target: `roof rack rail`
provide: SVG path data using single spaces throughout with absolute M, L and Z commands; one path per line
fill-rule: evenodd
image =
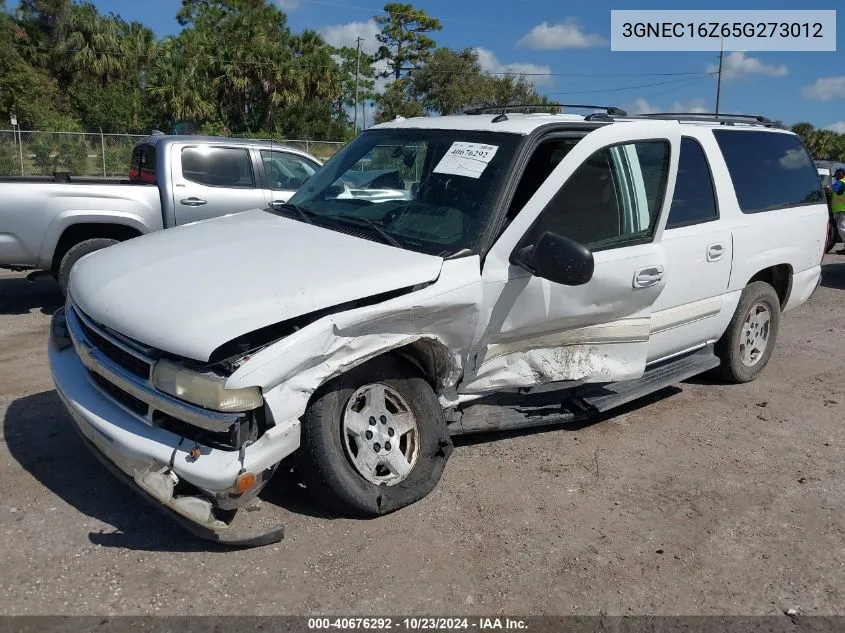
M 502 106 L 494 106 L 474 108 L 465 111 L 465 114 L 471 115 L 486 114 L 495 114 L 504 115 L 508 110 L 527 109 L 570 108 L 581 109 L 602 110 L 606 115 L 621 116 L 627 116 L 627 113 L 623 110 L 614 106 L 575 104 L 549 103 L 539 104 L 517 104 Z
M 732 125 L 736 123 L 741 123 L 755 125 L 760 125 L 766 127 L 783 127 L 782 123 L 778 121 L 773 121 L 762 115 L 754 115 L 723 113 L 701 112 L 684 113 L 682 112 L 668 112 L 664 113 L 652 113 L 636 115 L 637 118 L 667 119 L 670 120 L 710 120 L 725 125 Z

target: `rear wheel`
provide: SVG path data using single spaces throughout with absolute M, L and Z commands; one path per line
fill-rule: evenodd
M 721 360 L 721 371 L 724 378 L 731 383 L 744 383 L 755 379 L 766 366 L 773 352 L 778 334 L 781 311 L 779 298 L 773 287 L 765 282 L 758 281 L 750 284 L 744 289 L 737 309 L 727 329 L 717 344 L 716 351 Z
M 838 231 L 835 222 L 831 219 L 828 224 L 828 228 L 825 247 L 825 253 L 829 253 L 834 247 L 838 240 Z
M 71 271 L 76 262 L 86 255 L 118 243 L 118 240 L 107 238 L 93 238 L 77 243 L 68 250 L 62 258 L 57 271 L 57 279 L 63 295 L 67 295 L 68 285 Z
M 334 513 L 357 516 L 375 516 L 387 513 L 422 499 L 435 487 L 441 476 L 452 447 L 441 406 L 431 387 L 417 369 L 398 358 L 387 356 L 372 360 L 329 382 L 315 393 L 302 420 L 302 442 L 296 459 L 299 473 L 316 502 Z

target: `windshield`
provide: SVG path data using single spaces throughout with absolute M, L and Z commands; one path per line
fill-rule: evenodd
M 298 209 L 292 216 L 305 215 L 319 225 L 347 231 L 354 226 L 356 233 L 409 249 L 445 257 L 466 249 L 474 249 L 489 219 L 504 182 L 506 173 L 522 137 L 514 134 L 452 130 L 393 129 L 365 131 L 336 155 L 290 199 L 289 204 Z

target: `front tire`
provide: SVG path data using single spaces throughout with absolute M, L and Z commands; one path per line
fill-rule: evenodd
M 773 287 L 766 282 L 758 281 L 750 284 L 743 290 L 737 309 L 726 331 L 716 345 L 716 353 L 721 360 L 721 373 L 728 382 L 738 384 L 752 381 L 761 373 L 769 361 L 775 346 L 779 329 L 781 310 L 779 298 Z
M 302 441 L 297 456 L 297 468 L 307 488 L 317 503 L 332 512 L 343 515 L 371 517 L 388 513 L 422 499 L 436 486 L 453 449 L 441 406 L 433 390 L 418 370 L 410 364 L 396 357 L 384 356 L 367 362 L 328 382 L 314 394 L 302 420 Z
M 118 243 L 118 240 L 107 238 L 95 238 L 82 241 L 76 244 L 69 249 L 62 258 L 57 271 L 57 279 L 63 295 L 67 295 L 69 279 L 72 268 L 78 260 L 86 255 Z

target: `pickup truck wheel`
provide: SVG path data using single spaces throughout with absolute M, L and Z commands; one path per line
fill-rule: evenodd
M 84 256 L 96 251 L 118 243 L 118 240 L 107 238 L 94 238 L 77 243 L 69 249 L 62 258 L 57 271 L 57 279 L 63 295 L 67 295 L 68 286 L 71 269 L 76 262 Z
M 422 499 L 436 486 L 453 449 L 441 406 L 431 387 L 416 368 L 398 358 L 386 356 L 370 361 L 327 383 L 315 393 L 302 420 L 302 442 L 297 455 L 297 469 L 311 495 L 318 504 L 335 513 L 345 515 L 371 517 L 388 513 Z
M 778 334 L 781 312 L 780 301 L 773 287 L 767 283 L 759 281 L 750 284 L 744 289 L 737 309 L 727 329 L 717 344 L 716 351 L 721 360 L 721 371 L 724 378 L 731 383 L 744 383 L 754 380 L 766 366 L 773 352 Z

